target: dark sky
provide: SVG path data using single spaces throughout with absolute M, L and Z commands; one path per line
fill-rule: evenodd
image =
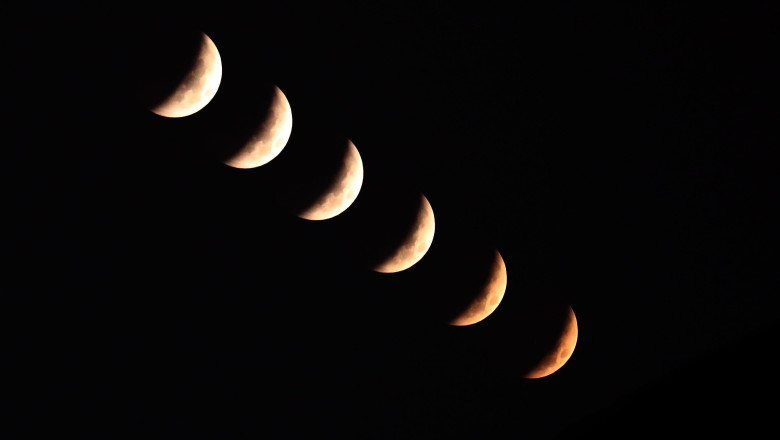
M 771 3 L 695 9 L 670 2 L 628 2 L 599 6 L 539 1 L 497 8 L 482 4 L 360 2 L 306 5 L 302 3 L 215 4 L 212 11 L 190 11 L 193 6 L 36 9 L 11 17 L 3 125 L 6 131 L 0 175 L 3 216 L 1 290 L 10 324 L 11 405 L 15 428 L 111 438 L 154 432 L 177 438 L 202 433 L 222 438 L 568 438 L 592 435 L 621 439 L 631 432 L 756 432 L 769 426 L 767 410 L 757 402 L 772 383 L 766 361 L 774 341 L 776 278 L 770 271 L 770 209 L 776 202 L 774 150 L 778 144 L 776 26 L 780 11 Z M 139 79 L 159 69 L 139 62 L 147 44 L 177 28 L 207 32 L 221 53 L 224 76 L 213 102 L 192 116 L 171 120 L 151 113 L 138 100 Z M 320 131 L 350 137 L 362 155 L 366 178 L 356 202 L 340 216 L 319 223 L 298 219 L 285 208 L 297 183 L 314 177 L 305 152 Z M 213 159 L 208 146 L 229 134 L 221 130 L 265 84 L 277 84 L 290 100 L 294 122 L 290 144 L 273 162 L 252 170 L 234 170 Z M 416 266 L 395 275 L 367 271 L 352 244 L 390 233 L 365 219 L 372 207 L 423 192 L 437 216 L 432 248 Z M 436 314 L 436 305 L 461 294 L 482 253 L 497 248 L 507 264 L 508 288 L 500 307 L 483 322 L 462 329 L 445 325 Z M 571 305 L 578 318 L 579 340 L 571 360 L 554 375 L 535 381 L 521 376 L 550 327 L 541 311 L 551 303 Z M 700 408 L 711 417 L 688 417 L 691 408 Z

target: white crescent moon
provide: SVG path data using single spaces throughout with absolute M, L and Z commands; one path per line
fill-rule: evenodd
M 178 85 L 161 103 L 150 109 L 154 113 L 166 117 L 175 118 L 184 117 L 196 113 L 207 105 L 215 95 L 220 85 L 222 74 L 222 67 L 220 55 L 213 41 L 205 34 L 201 32 L 202 40 L 198 55 L 193 67 Z
M 248 141 L 223 162 L 231 167 L 245 169 L 254 168 L 266 164 L 278 156 L 289 140 L 292 129 L 292 114 L 290 105 L 285 95 L 278 87 L 275 86 L 268 113 L 264 120 L 260 121 L 258 128 Z
M 507 284 L 507 273 L 505 264 L 503 259 L 497 250 L 496 253 L 489 280 L 480 293 L 463 312 L 449 323 L 454 326 L 464 326 L 474 324 L 483 320 L 495 311 L 502 299 L 505 293 Z
M 346 210 L 354 201 L 357 197 L 363 182 L 363 164 L 358 150 L 351 141 L 347 140 L 348 146 L 341 169 L 331 185 L 307 208 L 298 214 L 299 217 L 310 220 L 325 220 L 336 216 Z
M 435 230 L 435 221 L 432 208 L 426 197 L 422 195 L 422 202 L 415 223 L 414 230 L 409 234 L 404 242 L 389 256 L 374 268 L 375 271 L 385 273 L 398 272 L 407 269 L 415 264 L 426 254 L 432 243 Z

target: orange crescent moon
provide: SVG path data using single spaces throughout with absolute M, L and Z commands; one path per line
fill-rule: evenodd
M 269 162 L 281 153 L 282 149 L 286 146 L 292 132 L 292 114 L 290 105 L 285 95 L 278 87 L 274 86 L 274 91 L 267 117 L 260 124 L 257 130 L 241 148 L 223 162 L 227 165 L 236 168 L 246 169 L 258 167 Z
M 374 267 L 375 272 L 388 273 L 398 272 L 407 269 L 417 263 L 426 254 L 432 243 L 435 230 L 435 221 L 432 208 L 426 197 L 422 195 L 422 203 L 417 216 L 414 229 L 407 237 L 405 241 L 388 257 L 379 264 Z
M 363 180 L 363 166 L 360 154 L 355 146 L 351 141 L 347 140 L 348 146 L 341 169 L 331 185 L 307 208 L 297 216 L 310 220 L 324 220 L 337 216 L 348 208 L 358 196 Z
M 534 379 L 547 376 L 559 370 L 570 358 L 575 348 L 578 336 L 578 327 L 576 317 L 571 307 L 569 307 L 569 313 L 563 330 L 554 349 L 552 350 L 540 360 L 538 364 L 525 374 L 524 378 Z
M 495 257 L 489 280 L 480 293 L 463 312 L 450 322 L 450 325 L 457 326 L 464 326 L 474 324 L 483 320 L 493 313 L 500 303 L 505 293 L 507 285 L 507 273 L 504 261 L 500 253 L 496 249 Z
M 216 94 L 221 82 L 222 72 L 222 65 L 219 53 L 214 43 L 205 33 L 201 33 L 202 39 L 198 55 L 193 67 L 185 77 L 165 100 L 149 110 L 159 115 L 171 118 L 185 117 L 198 112 L 208 104 Z

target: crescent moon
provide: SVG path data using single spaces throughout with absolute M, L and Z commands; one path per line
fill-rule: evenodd
M 292 114 L 290 105 L 285 95 L 278 87 L 274 86 L 269 108 L 264 119 L 260 123 L 254 133 L 250 136 L 248 141 L 242 145 L 226 159 L 222 162 L 231 167 L 245 169 L 254 168 L 266 164 L 279 155 L 282 150 L 286 145 L 290 137 L 292 129 Z
M 401 245 L 389 256 L 373 268 L 376 272 L 387 273 L 398 272 L 407 269 L 417 263 L 426 253 L 430 247 L 433 240 L 435 229 L 435 221 L 432 208 L 426 197 L 422 195 L 421 205 L 415 222 L 413 231 L 409 234 Z
M 197 57 L 192 67 L 183 79 L 165 99 L 149 110 L 161 116 L 172 118 L 184 117 L 196 113 L 207 105 L 215 95 L 220 85 L 222 74 L 222 65 L 220 55 L 213 41 L 206 34 L 201 33 L 201 43 Z
M 355 146 L 351 141 L 347 139 L 348 147 L 342 165 L 338 174 L 331 185 L 307 208 L 298 214 L 299 217 L 310 220 L 325 220 L 336 216 L 346 210 L 358 196 L 363 180 L 363 166 L 360 154 Z
M 462 326 L 471 325 L 481 321 L 488 317 L 497 308 L 504 296 L 507 284 L 507 276 L 506 267 L 503 259 L 499 252 L 495 251 L 494 262 L 492 266 L 490 276 L 488 281 L 478 296 L 468 305 L 466 309 L 450 322 L 450 325 L 457 326 Z
M 578 329 L 576 317 L 570 306 L 569 311 L 564 328 L 554 348 L 546 355 L 528 372 L 524 376 L 525 378 L 534 379 L 547 376 L 559 370 L 570 358 L 575 348 L 578 336 Z

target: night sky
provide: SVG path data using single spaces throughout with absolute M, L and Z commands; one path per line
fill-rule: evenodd
M 14 422 L 3 428 L 32 435 L 39 432 L 115 438 L 153 434 L 223 438 L 528 438 L 631 437 L 638 433 L 757 433 L 770 428 L 770 413 L 761 401 L 774 380 L 767 360 L 776 339 L 776 275 L 771 272 L 770 213 L 776 202 L 777 94 L 777 27 L 780 9 L 775 3 L 694 8 L 660 1 L 598 5 L 537 1 L 496 8 L 483 4 L 369 2 L 214 4 L 212 10 L 195 11 L 193 5 L 40 8 L 7 16 L 3 146 L 0 167 L 3 263 L 0 275 L 8 342 L 2 363 L 13 367 L 3 394 Z M 142 80 L 160 69 L 142 62 L 148 49 L 165 50 L 164 36 L 176 29 L 203 31 L 216 43 L 224 68 L 216 97 L 200 112 L 177 120 L 157 116 L 138 102 Z M 293 131 L 286 149 L 270 163 L 248 171 L 231 168 L 217 161 L 208 148 L 230 135 L 229 122 L 247 117 L 245 104 L 270 83 L 286 94 L 293 112 Z M 325 221 L 305 221 L 290 212 L 301 182 L 315 187 L 332 158 L 315 146 L 318 134 L 349 137 L 361 153 L 366 176 L 358 199 L 341 215 Z M 368 270 L 357 249 L 387 235 L 403 209 L 390 209 L 390 200 L 407 200 L 424 193 L 437 220 L 433 246 L 417 265 L 393 275 Z M 497 249 L 507 265 L 508 286 L 502 303 L 488 319 L 468 327 L 447 326 L 438 310 L 480 276 L 481 257 Z M 572 359 L 553 375 L 533 381 L 521 376 L 556 326 L 551 308 L 569 304 L 577 315 L 580 335 Z

